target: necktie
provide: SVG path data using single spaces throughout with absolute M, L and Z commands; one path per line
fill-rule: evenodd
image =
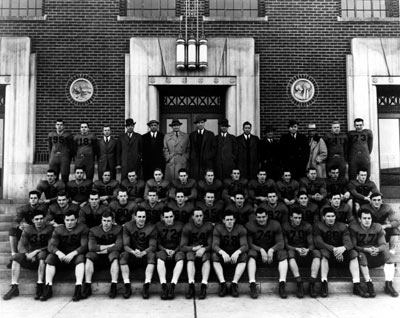
M 154 133 L 152 133 L 152 138 L 155 139 L 156 138 L 156 134 Z
M 128 133 L 128 137 L 131 138 L 132 137 L 132 133 Z
M 110 142 L 109 141 L 109 137 L 106 137 L 106 143 Z
M 176 132 L 176 136 L 178 139 L 179 135 L 179 132 Z
M 198 134 L 201 135 L 202 135 L 202 131 L 200 130 L 198 130 Z

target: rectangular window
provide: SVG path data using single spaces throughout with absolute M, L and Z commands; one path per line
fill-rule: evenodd
M 43 0 L 0 0 L 0 16 L 3 17 L 41 17 L 43 14 Z
M 391 0 L 341 0 L 341 10 L 343 18 L 384 18 L 391 17 L 396 15 L 392 13 L 395 9 L 393 5 L 395 1 Z
M 126 12 L 127 16 L 141 17 L 148 18 L 171 17 L 176 17 L 175 11 L 176 5 L 176 0 L 126 0 Z
M 243 17 L 250 18 L 257 18 L 259 15 L 258 4 L 258 0 L 209 0 L 209 17 L 224 17 L 239 18 Z

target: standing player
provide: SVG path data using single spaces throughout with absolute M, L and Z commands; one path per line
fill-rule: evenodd
M 56 180 L 56 174 L 54 170 L 49 170 L 47 171 L 46 178 L 48 180 L 41 180 L 37 186 L 36 188 L 40 193 L 42 197 L 43 194 L 45 198 L 42 202 L 47 204 L 49 205 L 54 202 L 56 201 L 58 191 L 59 192 L 65 190 L 65 186 L 64 182 L 60 180 Z
M 257 264 L 266 264 L 269 266 L 278 267 L 279 275 L 279 294 L 281 298 L 287 298 L 286 287 L 286 280 L 288 267 L 287 258 L 287 253 L 284 247 L 284 240 L 281 227 L 278 221 L 271 219 L 264 208 L 259 208 L 255 211 L 256 216 L 255 220 L 250 221 L 246 226 L 248 232 L 247 236 L 250 249 L 249 253 L 248 268 L 248 272 L 250 287 L 250 296 L 254 299 L 258 297 L 256 282 L 256 274 Z
M 344 177 L 346 172 L 347 155 L 348 147 L 348 136 L 345 134 L 340 132 L 340 123 L 336 121 L 331 124 L 331 132 L 328 132 L 324 137 L 325 142 L 327 146 L 328 151 L 327 164 L 327 171 L 329 172 L 333 166 L 337 166 L 339 170 L 340 177 Z
M 75 169 L 75 180 L 72 180 L 67 183 L 66 190 L 70 197 L 73 203 L 81 206 L 82 208 L 86 204 L 89 198 L 89 195 L 92 189 L 93 182 L 89 179 L 84 179 L 84 169 L 77 167 Z
M 114 213 L 114 220 L 117 224 L 122 225 L 132 220 L 133 216 L 135 212 L 138 208 L 138 204 L 133 201 L 128 201 L 128 196 L 126 188 L 119 188 L 117 192 L 117 200 L 111 202 L 109 206 L 109 210 Z
M 142 180 L 138 180 L 137 172 L 133 171 L 129 171 L 127 179 L 122 180 L 121 185 L 122 188 L 123 186 L 126 190 L 127 188 L 128 197 L 129 201 L 134 201 L 137 203 L 139 203 L 143 201 L 145 186 L 145 182 Z
M 149 299 L 149 288 L 152 278 L 156 261 L 155 253 L 157 244 L 157 232 L 154 224 L 146 223 L 146 211 L 140 208 L 135 213 L 134 219 L 126 223 L 123 228 L 123 241 L 124 251 L 121 255 L 120 260 L 121 272 L 125 289 L 123 296 L 125 298 L 129 298 L 132 292 L 131 290 L 130 277 L 130 266 L 135 267 L 146 265 L 145 272 L 145 280 L 142 291 L 142 295 L 143 299 Z
M 15 296 L 19 295 L 18 281 L 19 281 L 21 266 L 31 269 L 37 268 L 37 272 L 38 276 L 36 288 L 35 300 L 39 300 L 43 292 L 43 286 L 45 271 L 45 260 L 48 254 L 47 245 L 52 235 L 53 227 L 49 225 L 46 225 L 44 219 L 45 215 L 43 211 L 37 210 L 32 216 L 33 225 L 27 225 L 24 229 L 18 245 L 18 252 L 12 257 L 11 276 L 11 289 L 3 297 L 4 300 L 8 300 Z
M 61 174 L 61 178 L 65 185 L 68 183 L 70 171 L 70 166 L 71 160 L 74 155 L 74 141 L 73 136 L 71 133 L 64 130 L 64 119 L 57 119 L 55 126 L 55 131 L 50 132 L 48 136 L 48 145 L 50 157 L 49 158 L 49 169 L 54 170 L 58 180 L 60 172 Z
M 277 181 L 276 185 L 277 187 L 277 192 L 278 196 L 283 202 L 287 207 L 289 207 L 296 203 L 296 200 L 299 189 L 299 182 L 291 178 L 291 173 L 288 169 L 284 169 L 283 171 L 281 180 Z
M 94 271 L 94 265 L 97 264 L 103 266 L 110 263 L 111 284 L 109 294 L 109 298 L 115 298 L 117 293 L 117 286 L 119 271 L 119 257 L 122 246 L 122 225 L 114 224 L 113 215 L 109 210 L 102 213 L 101 224 L 91 228 L 89 233 L 88 246 L 89 251 L 86 255 L 85 272 L 85 282 L 82 294 L 82 298 L 88 298 L 92 293 L 91 284 Z
M 93 134 L 89 132 L 89 126 L 87 122 L 82 122 L 80 125 L 80 133 L 74 136 L 74 144 L 76 157 L 75 160 L 75 167 L 82 168 L 85 172 L 87 180 L 93 180 L 94 174 L 95 160 L 95 156 L 97 156 L 97 137 Z
M 223 215 L 222 222 L 216 225 L 213 231 L 212 250 L 212 261 L 215 272 L 220 283 L 219 296 L 224 297 L 227 293 L 227 287 L 224 272 L 224 268 L 229 264 L 235 266 L 234 276 L 231 285 L 231 293 L 233 297 L 239 297 L 238 283 L 246 267 L 248 246 L 247 237 L 247 232 L 244 226 L 236 223 L 234 212 L 226 209 Z
M 181 239 L 180 248 L 186 254 L 188 282 L 189 283 L 188 290 L 186 294 L 186 300 L 195 297 L 195 274 L 196 270 L 195 266 L 197 261 L 202 264 L 201 268 L 202 278 L 199 299 L 205 299 L 206 295 L 208 280 L 210 272 L 210 256 L 212 241 L 213 225 L 209 222 L 204 222 L 204 214 L 201 208 L 196 207 L 192 214 L 191 220 L 183 227 Z

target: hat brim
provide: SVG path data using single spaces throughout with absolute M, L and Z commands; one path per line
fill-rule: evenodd
M 184 123 L 179 122 L 179 123 L 176 122 L 174 123 L 169 124 L 170 128 L 171 127 L 179 125 L 180 126 Z
M 198 120 L 194 121 L 194 124 L 196 124 L 200 122 L 201 121 L 207 122 L 206 121 L 208 120 L 206 119 L 202 119 L 204 118 L 200 119 L 196 119 Z

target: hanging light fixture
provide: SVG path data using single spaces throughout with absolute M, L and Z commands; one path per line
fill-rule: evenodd
M 179 69 L 184 69 L 185 67 L 185 39 L 183 38 L 181 25 L 183 16 L 181 16 L 180 19 L 180 28 L 179 35 L 176 41 L 176 68 Z
M 194 35 L 192 28 L 191 30 L 187 45 L 187 52 L 188 50 L 187 59 L 187 65 L 189 69 L 195 69 L 197 65 L 197 42 Z
M 208 41 L 205 36 L 204 29 L 204 18 L 203 16 L 202 27 L 202 31 L 201 36 L 199 40 L 199 51 L 198 55 L 199 59 L 198 63 L 200 68 L 202 69 L 207 68 L 208 64 L 208 60 L 207 56 L 208 52 Z

